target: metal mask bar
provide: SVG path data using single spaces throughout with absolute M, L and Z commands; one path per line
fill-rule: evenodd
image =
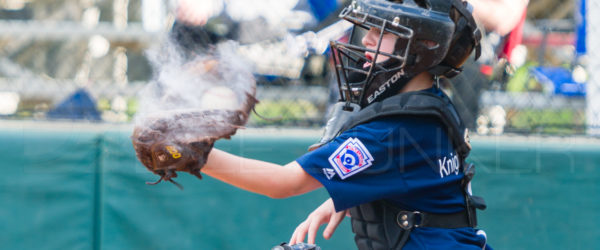
M 368 30 L 372 27 L 380 29 L 379 38 L 377 44 L 376 49 L 370 49 L 352 44 L 348 43 L 342 43 L 335 41 L 331 41 L 330 44 L 333 56 L 340 95 L 347 102 L 360 102 L 365 94 L 364 92 L 374 77 L 375 71 L 386 71 L 386 72 L 399 70 L 406 66 L 408 55 L 412 42 L 413 34 L 413 30 L 405 26 L 399 24 L 396 20 L 392 21 L 377 17 L 361 11 L 351 5 L 347 7 L 340 13 L 339 17 L 351 22 L 358 26 Z M 380 51 L 383 35 L 386 33 L 390 33 L 398 37 L 397 43 L 401 42 L 406 44 L 401 54 L 397 54 L 382 52 Z M 353 89 L 348 80 L 350 72 L 357 72 L 366 76 L 363 84 Z M 385 56 L 398 61 L 399 65 L 392 68 L 386 68 L 376 63 L 378 56 Z M 360 63 L 361 60 L 371 63 L 369 69 L 365 70 Z M 371 61 L 364 55 L 368 52 L 374 54 Z M 358 98 L 353 94 L 356 90 L 360 91 Z M 356 27 L 352 30 L 351 39 L 353 38 Z M 351 65 L 350 61 L 354 62 Z
M 348 97 L 349 99 L 349 85 L 346 89 L 346 95 L 344 95 L 342 85 L 342 80 L 340 74 L 340 69 L 343 73 L 341 74 L 344 78 L 344 82 L 348 85 L 348 80 L 346 75 L 343 70 L 343 66 L 342 59 L 340 53 L 335 44 L 337 42 L 333 41 L 330 41 L 330 45 L 332 53 L 332 57 L 334 62 L 334 67 L 336 74 L 336 78 L 338 82 L 338 87 L 340 95 L 340 98 L 345 99 L 346 102 L 349 102 Z
M 377 59 L 380 53 L 381 43 L 382 45 L 383 40 L 383 36 L 385 32 L 385 28 L 383 28 L 380 31 L 379 37 L 375 54 L 371 63 L 369 71 L 363 87 L 363 91 L 361 91 L 359 99 L 358 98 L 359 101 L 363 99 L 367 86 L 366 85 L 371 82 L 374 77 L 373 72 L 373 68 L 374 70 L 376 63 L 377 65 Z M 387 20 L 384 20 L 383 25 L 383 27 L 385 27 L 387 23 Z M 402 62 L 402 67 L 405 63 L 405 60 L 403 61 Z
M 337 59 L 340 63 L 335 64 L 336 72 L 338 76 L 338 86 L 340 89 L 340 94 L 343 89 L 346 93 L 345 98 L 347 102 L 354 101 L 355 98 L 352 92 L 353 90 L 348 79 L 348 74 L 351 72 L 357 72 L 363 74 L 368 74 L 368 72 L 359 68 L 347 66 L 348 62 L 344 63 L 344 58 L 341 56 L 345 56 L 347 60 L 351 60 L 355 63 L 360 62 L 354 58 L 357 57 L 366 60 L 363 54 L 349 49 L 340 44 L 332 43 L 332 51 L 336 51 Z M 339 77 L 340 73 L 344 78 L 345 87 L 344 87 Z M 341 71 L 341 73 L 338 72 Z

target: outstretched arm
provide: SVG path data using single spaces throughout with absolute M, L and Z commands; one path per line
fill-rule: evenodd
M 319 182 L 307 173 L 302 168 L 298 163 L 294 161 L 284 166 L 262 161 L 240 157 L 214 148 L 209 155 L 208 160 L 202 171 L 207 174 L 215 178 L 232 185 L 252 192 L 265 195 L 272 198 L 284 198 L 309 192 L 322 186 Z

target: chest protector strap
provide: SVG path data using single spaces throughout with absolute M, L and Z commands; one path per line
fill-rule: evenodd
M 485 209 L 486 205 L 482 198 L 470 195 L 470 182 L 474 174 L 474 165 L 464 163 L 471 149 L 467 132 L 456 110 L 447 95 L 440 96 L 426 91 L 418 91 L 400 94 L 372 104 L 355 114 L 342 125 L 338 135 L 351 128 L 363 123 L 387 116 L 428 117 L 434 117 L 442 122 L 460 159 L 462 172 L 466 175 L 462 181 L 463 192 L 465 197 L 465 211 L 454 214 L 433 214 L 416 211 L 405 211 L 386 201 L 382 200 L 360 205 L 350 209 L 352 220 L 352 227 L 355 234 L 355 241 L 359 249 L 400 249 L 408 240 L 411 230 L 417 225 L 429 227 L 449 228 L 472 227 L 477 226 L 475 208 Z

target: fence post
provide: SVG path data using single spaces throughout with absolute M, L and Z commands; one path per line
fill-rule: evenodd
M 161 31 L 165 27 L 166 13 L 166 7 L 164 1 L 160 0 L 142 0 L 142 18 L 143 28 L 148 31 L 153 32 Z
M 589 72 L 589 76 L 587 85 L 586 102 L 587 135 L 600 136 L 600 46 L 597 45 L 600 44 L 600 2 L 595 0 L 580 0 L 585 2 L 587 25 L 587 37 L 586 42 L 588 55 L 587 72 Z

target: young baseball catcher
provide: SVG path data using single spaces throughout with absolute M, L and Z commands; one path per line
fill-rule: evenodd
M 486 208 L 482 199 L 471 195 L 470 181 L 473 176 L 473 166 L 464 162 L 470 150 L 467 133 L 449 98 L 435 84 L 440 77 L 452 77 L 460 73 L 462 64 L 473 50 L 478 51 L 478 42 L 481 36 L 467 3 L 460 0 L 356 0 L 340 13 L 340 17 L 355 24 L 349 43 L 331 42 L 341 99 L 335 107 L 322 139 L 306 154 L 284 166 L 262 161 L 240 157 L 211 147 L 216 139 L 232 135 L 237 127 L 243 125 L 254 102 L 247 103 L 244 109 L 221 114 L 222 111 L 206 111 L 194 114 L 186 125 L 167 126 L 159 122 L 150 123 L 147 129 L 138 128 L 133 138 L 138 156 L 145 166 L 167 181 L 176 176 L 175 171 L 187 171 L 200 177 L 200 171 L 222 181 L 249 191 L 275 198 L 282 198 L 303 194 L 324 186 L 331 197 L 313 213 L 296 230 L 290 243 L 302 242 L 308 232 L 309 243 L 313 243 L 317 229 L 321 224 L 330 223 L 324 233 L 327 239 L 346 214 L 350 214 L 357 249 L 481 249 L 487 247 L 485 234 L 476 228 L 477 222 L 475 208 Z M 186 126 L 204 128 L 186 134 Z M 171 130 L 178 134 L 176 140 L 167 140 Z

